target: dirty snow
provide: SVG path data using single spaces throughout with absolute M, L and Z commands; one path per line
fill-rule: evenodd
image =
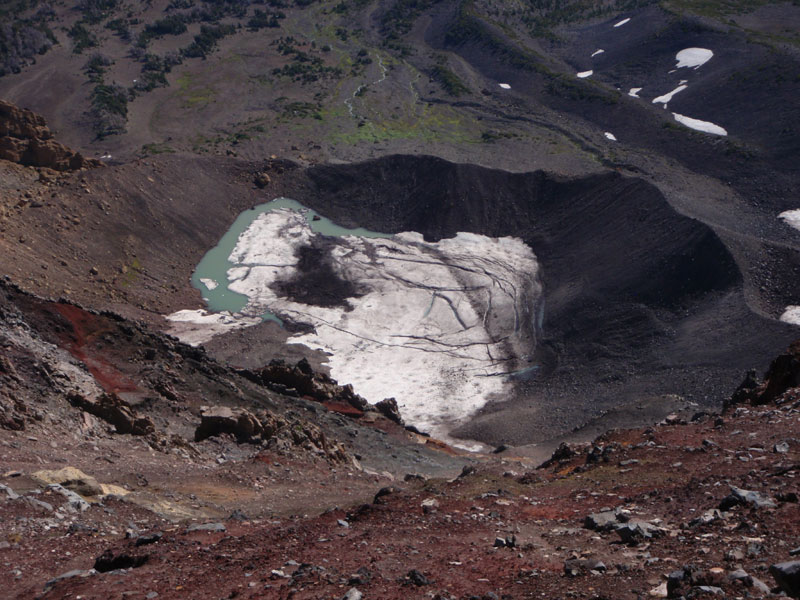
M 342 384 L 352 384 L 356 392 L 373 402 L 395 396 L 406 421 L 440 437 L 493 399 L 507 397 L 511 387 L 504 375 L 531 366 L 530 355 L 535 345 L 536 313 L 541 290 L 536 259 L 531 249 L 516 237 L 493 238 L 465 232 L 436 243 L 425 242 L 422 235 L 412 232 L 397 234 L 390 238 L 326 237 L 314 232 L 302 214 L 289 209 L 278 209 L 259 215 L 240 236 L 228 260 L 235 266 L 228 271 L 229 290 L 248 296 L 249 302 L 242 312 L 251 321 L 268 311 L 287 321 L 306 324 L 309 332 L 292 336 L 287 343 L 298 343 L 329 353 L 330 374 Z M 275 283 L 298 275 L 298 249 L 309 246 L 322 247 L 336 276 L 353 284 L 361 295 L 346 299 L 347 306 L 317 306 L 287 297 Z M 209 322 L 216 327 L 230 327 L 242 317 L 227 315 L 208 315 L 202 311 L 181 311 L 169 317 L 174 326 Z
M 794 305 L 786 306 L 784 313 L 780 316 L 779 320 L 783 322 L 795 325 L 800 325 L 800 306 Z
M 692 47 L 681 50 L 676 55 L 677 67 L 681 68 L 685 67 L 698 68 L 710 60 L 713 56 L 713 52 L 709 49 Z
M 675 120 L 689 128 L 699 131 L 711 134 L 723 136 L 727 136 L 727 131 L 723 128 L 713 123 L 692 118 L 677 113 L 673 113 Z
M 688 88 L 688 86 L 684 85 L 680 85 L 674 89 L 670 92 L 664 95 L 657 97 L 652 100 L 652 103 L 662 103 L 666 109 L 667 102 L 668 104 L 675 95 Z
M 195 310 L 181 310 L 171 314 L 166 317 L 171 324 L 167 332 L 177 337 L 183 342 L 193 346 L 205 343 L 218 334 L 258 324 L 263 320 L 259 317 L 247 317 L 240 315 L 232 315 L 228 312 L 210 313 L 202 309 Z
M 792 210 L 784 211 L 778 215 L 778 218 L 784 220 L 787 225 L 795 229 L 800 230 L 800 209 L 794 209 Z
M 586 78 L 592 75 L 593 74 L 593 70 L 590 70 L 586 71 L 577 73 L 577 77 L 580 78 Z

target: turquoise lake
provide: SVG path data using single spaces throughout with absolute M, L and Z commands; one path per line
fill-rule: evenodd
M 193 286 L 200 290 L 210 310 L 214 312 L 227 311 L 233 313 L 241 312 L 248 303 L 248 297 L 228 289 L 227 270 L 237 266 L 229 258 L 240 236 L 260 214 L 283 208 L 294 210 L 303 214 L 314 232 L 327 236 L 354 236 L 374 238 L 386 238 L 392 235 L 359 228 L 350 229 L 340 226 L 294 200 L 282 197 L 254 207 L 241 213 L 215 247 L 208 251 L 196 268 L 191 279 Z M 217 281 L 217 287 L 211 290 L 200 280 L 205 279 Z M 280 323 L 280 319 L 271 313 L 265 313 L 262 318 Z

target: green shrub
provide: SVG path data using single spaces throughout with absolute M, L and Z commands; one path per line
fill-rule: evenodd
M 182 51 L 184 57 L 193 58 L 198 57 L 205 58 L 213 51 L 220 39 L 235 32 L 235 26 L 222 24 L 215 26 L 209 26 L 203 25 L 199 34 L 195 36 L 191 45 Z
M 68 36 L 73 40 L 73 51 L 76 55 L 82 53 L 85 49 L 98 46 L 98 41 L 95 35 L 81 22 L 76 22 L 68 32 Z
M 83 67 L 91 82 L 101 83 L 107 67 L 113 64 L 112 60 L 106 56 L 99 53 L 94 53 Z
M 437 65 L 431 70 L 431 75 L 442 87 L 449 95 L 456 97 L 469 93 L 469 89 L 456 74 L 446 67 L 442 65 Z
M 280 26 L 279 19 L 284 19 L 285 15 L 283 12 L 269 13 L 256 9 L 253 16 L 248 22 L 247 25 L 250 30 L 255 31 L 264 28 L 276 28 Z
M 93 127 L 98 139 L 125 132 L 128 111 L 127 106 L 130 96 L 128 90 L 116 84 L 111 85 L 99 84 L 92 90 L 91 101 L 92 108 L 91 113 L 94 120 Z

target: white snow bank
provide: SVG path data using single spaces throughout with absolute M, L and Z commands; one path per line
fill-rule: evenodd
M 723 136 L 727 136 L 727 131 L 723 128 L 713 123 L 692 118 L 677 113 L 673 113 L 675 120 L 689 128 L 699 131 L 711 134 Z
M 792 210 L 784 211 L 778 215 L 778 218 L 784 220 L 786 224 L 800 231 L 800 209 L 794 209 Z
M 593 74 L 593 70 L 590 70 L 586 71 L 577 73 L 577 77 L 580 78 L 586 78 L 592 75 Z
M 604 134 L 606 138 L 612 141 L 617 141 L 617 139 L 614 134 L 609 132 L 605 132 Z
M 615 28 L 622 26 L 629 22 L 632 19 L 628 18 L 625 18 L 614 25 Z
M 506 83 L 501 83 L 497 84 L 503 89 L 507 89 L 505 90 L 511 89 L 511 88 L 510 84 Z
M 591 54 L 591 57 L 601 54 L 605 52 L 604 49 L 599 49 L 597 50 Z
M 784 313 L 779 318 L 780 321 L 795 325 L 800 325 L 800 306 L 792 305 L 788 305 L 785 309 Z
M 183 342 L 195 346 L 207 342 L 216 335 L 237 329 L 251 326 L 259 323 L 263 320 L 258 317 L 245 317 L 240 315 L 234 316 L 227 312 L 217 313 L 209 313 L 201 308 L 197 310 L 180 310 L 165 317 L 171 322 L 168 333 L 177 337 Z
M 680 85 L 674 89 L 670 92 L 664 95 L 657 97 L 652 100 L 652 103 L 662 103 L 666 108 L 666 104 L 671 101 L 674 96 L 688 87 L 687 85 Z
M 639 87 L 637 88 L 630 88 L 628 95 L 632 97 L 639 98 L 639 92 L 644 88 Z
M 696 48 L 687 48 L 680 51 L 676 54 L 677 66 L 678 68 L 687 67 L 697 68 L 709 61 L 713 57 L 713 53 L 711 50 L 703 48 Z

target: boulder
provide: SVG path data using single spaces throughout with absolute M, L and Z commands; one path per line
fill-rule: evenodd
M 187 532 L 203 531 L 210 532 L 225 532 L 227 527 L 222 523 L 217 522 L 213 523 L 194 524 L 186 528 Z
M 756 491 L 747 490 L 731 486 L 731 494 L 722 499 L 718 509 L 725 511 L 737 505 L 750 506 L 756 508 L 773 508 L 777 505 L 772 499 Z
M 261 172 L 256 174 L 254 178 L 254 182 L 256 186 L 262 189 L 266 187 L 271 183 L 270 175 L 264 172 Z
M 98 572 L 92 569 L 88 570 L 76 569 L 61 574 L 47 581 L 44 586 L 45 592 L 47 590 L 61 581 L 76 578 L 86 578 L 94 575 Z
M 37 471 L 31 474 L 34 479 L 45 484 L 58 484 L 69 490 L 78 494 L 83 497 L 99 497 L 104 495 L 104 491 L 100 483 L 93 477 L 73 467 L 65 467 L 58 470 L 43 470 Z
M 400 425 L 404 425 L 397 402 L 395 398 L 387 398 L 376 403 L 375 408 L 383 415 L 390 420 Z
M 103 573 L 120 569 L 138 568 L 147 562 L 149 555 L 132 555 L 124 552 L 116 554 L 110 549 L 107 549 L 96 559 L 93 568 L 98 572 Z
M 79 495 L 72 491 L 65 488 L 59 484 L 52 484 L 47 486 L 48 489 L 63 496 L 67 500 L 69 509 L 78 512 L 84 512 L 90 508 L 90 504 Z
M 13 489 L 3 484 L 0 484 L 0 492 L 4 493 L 7 499 L 12 500 L 17 500 L 20 496 L 16 493 L 15 493 Z
M 619 524 L 627 522 L 629 518 L 617 510 L 608 510 L 590 514 L 584 520 L 583 528 L 603 532 L 613 531 Z
M 149 417 L 139 417 L 128 403 L 115 394 L 104 394 L 98 398 L 91 399 L 77 393 L 73 393 L 67 397 L 71 404 L 113 425 L 119 434 L 148 435 L 155 433 L 155 425 Z
M 800 598 L 800 561 L 791 561 L 771 565 L 769 571 L 783 592 L 794 598 Z
M 718 509 L 711 509 L 707 510 L 699 516 L 689 521 L 688 525 L 691 527 L 695 527 L 710 524 L 725 518 L 725 514 Z
M 564 574 L 570 577 L 574 577 L 594 572 L 595 573 L 601 573 L 606 571 L 606 567 L 604 563 L 595 559 L 567 559 L 564 564 Z
M 136 538 L 134 545 L 137 547 L 148 545 L 158 542 L 163 536 L 163 533 L 159 532 L 155 532 L 150 534 L 142 535 Z
M 633 520 L 627 523 L 618 525 L 615 529 L 616 533 L 620 536 L 622 542 L 631 545 L 635 545 L 643 541 L 663 536 L 665 534 L 665 530 L 657 526 L 647 522 L 638 520 Z
M 403 580 L 403 585 L 410 585 L 421 586 L 430 585 L 431 581 L 422 573 L 415 569 L 413 569 L 408 572 Z
M 195 441 L 201 441 L 210 437 L 227 433 L 235 436 L 238 441 L 247 441 L 256 436 L 261 435 L 264 430 L 263 425 L 256 416 L 244 409 L 218 406 L 201 408 L 201 422 L 195 432 Z
M 373 499 L 373 504 L 383 504 L 387 502 L 387 497 L 397 492 L 398 490 L 397 488 L 390 486 L 386 486 L 388 487 L 381 488 L 375 495 Z
M 342 600 L 362 600 L 363 594 L 356 588 L 351 588 L 342 598 Z
M 554 451 L 549 459 L 542 463 L 538 468 L 546 468 L 550 466 L 570 459 L 577 455 L 577 451 L 569 444 L 563 441 Z

